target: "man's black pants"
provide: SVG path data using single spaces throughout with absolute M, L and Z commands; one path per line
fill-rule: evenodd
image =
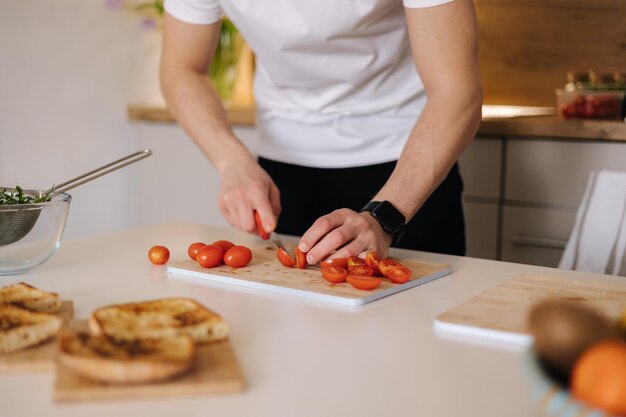
M 361 167 L 345 168 L 314 168 L 295 165 L 259 158 L 259 163 L 269 174 L 280 190 L 282 210 L 276 230 L 280 233 L 300 236 L 311 226 L 316 219 L 339 208 L 347 208 L 358 211 L 377 193 L 391 175 L 396 163 L 392 162 Z M 406 235 L 394 247 L 464 256 L 466 250 L 465 241 L 465 230 L 462 203 L 463 183 L 456 163 L 445 179 L 407 225 Z

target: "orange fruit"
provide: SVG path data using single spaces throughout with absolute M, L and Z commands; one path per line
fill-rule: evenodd
M 593 406 L 618 415 L 626 415 L 626 342 L 619 340 L 607 340 L 595 344 L 584 352 L 577 360 L 573 369 L 571 385 L 572 392 L 575 397 Z

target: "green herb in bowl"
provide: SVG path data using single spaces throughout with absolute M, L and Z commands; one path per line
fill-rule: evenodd
M 39 203 L 48 202 L 52 199 L 50 196 L 54 189 L 54 187 L 45 193 L 40 191 L 35 195 L 26 194 L 21 187 L 17 186 L 13 189 L 4 189 L 0 194 L 0 205 L 34 204 Z

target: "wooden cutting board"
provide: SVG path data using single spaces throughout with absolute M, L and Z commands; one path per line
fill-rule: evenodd
M 56 346 L 55 339 L 53 338 L 40 344 L 21 351 L 0 355 L 0 374 L 5 373 L 24 373 L 47 372 L 54 371 L 56 364 Z M 73 301 L 67 300 L 63 300 L 58 314 L 63 320 L 65 325 L 73 318 Z
M 319 267 L 309 267 L 302 269 L 284 267 L 276 258 L 276 247 L 264 245 L 253 248 L 253 259 L 250 264 L 242 268 L 232 268 L 224 265 L 212 268 L 202 268 L 194 261 L 190 259 L 169 262 L 168 267 L 168 273 L 186 275 L 203 279 L 228 283 L 241 286 L 305 297 L 318 300 L 348 305 L 361 305 L 408 289 L 447 275 L 453 271 L 446 265 L 399 259 L 402 264 L 412 270 L 413 274 L 411 280 L 403 284 L 394 284 L 385 279 L 378 288 L 371 291 L 357 290 L 347 283 L 332 285 L 322 278 Z
M 618 319 L 626 307 L 626 278 L 623 283 L 603 283 L 589 280 L 529 274 L 514 277 L 437 316 L 434 323 L 435 329 L 439 332 L 510 342 L 527 345 L 532 342 L 527 325 L 527 317 L 534 304 L 543 298 L 555 298 L 578 302 L 594 307 L 611 318 Z
M 245 387 L 245 380 L 230 341 L 226 341 L 197 345 L 196 362 L 191 371 L 173 380 L 159 383 L 135 385 L 109 385 L 89 380 L 76 374 L 59 363 L 53 390 L 53 400 L 61 401 L 102 400 L 106 399 L 187 396 L 242 391 Z M 71 328 L 79 330 L 87 330 L 87 320 L 76 320 L 71 323 Z

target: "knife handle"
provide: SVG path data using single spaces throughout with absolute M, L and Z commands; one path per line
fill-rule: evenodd
M 260 217 L 257 211 L 255 209 L 254 211 L 254 216 L 258 233 L 262 240 L 267 240 L 269 239 L 269 235 L 265 230 L 262 225 Z

